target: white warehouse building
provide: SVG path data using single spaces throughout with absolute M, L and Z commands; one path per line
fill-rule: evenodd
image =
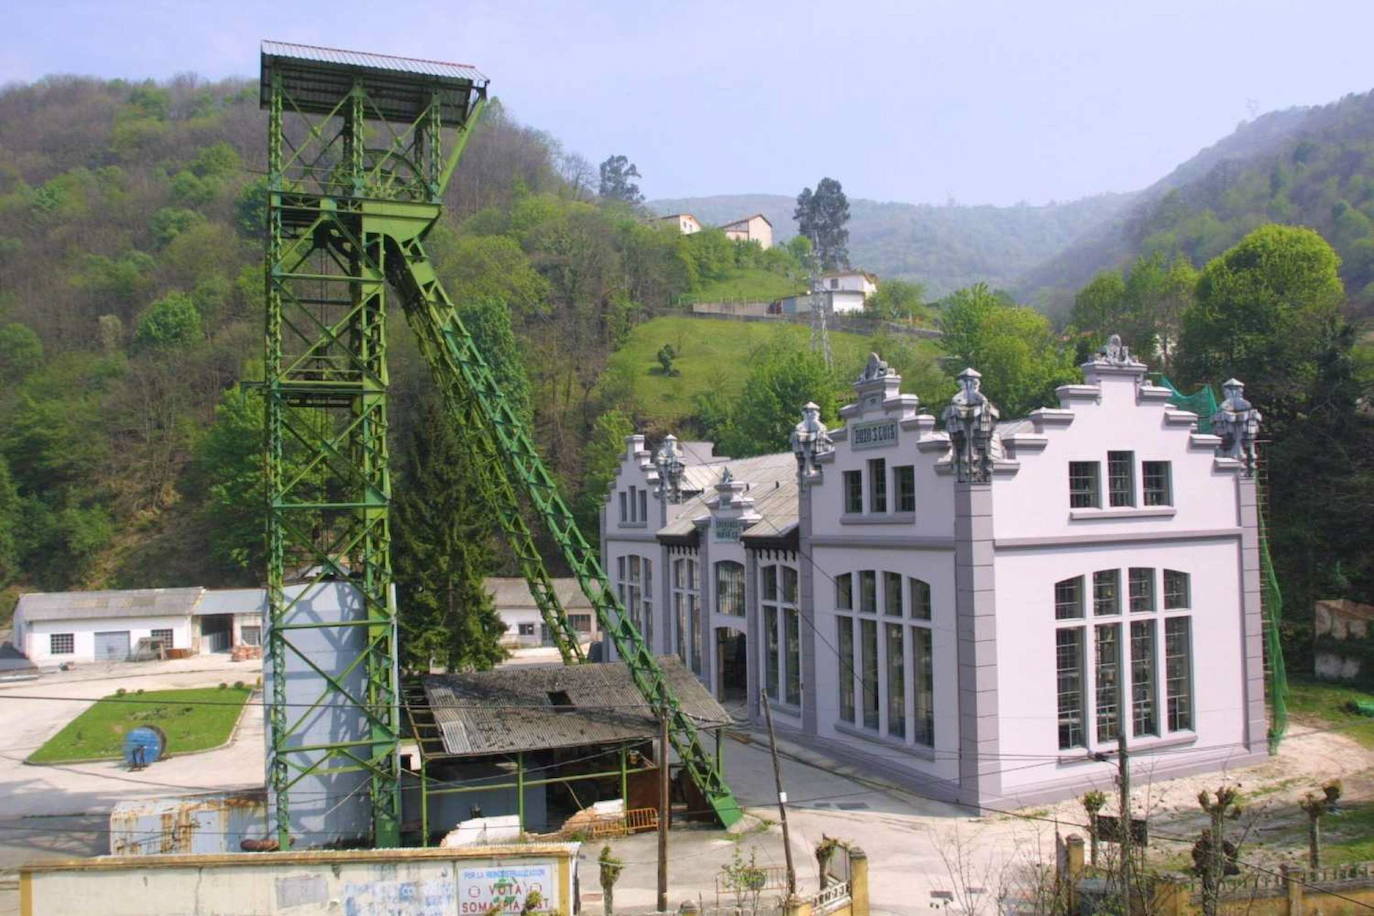
M 1002 422 L 971 369 L 960 376 L 961 390 L 936 418 L 900 388 L 900 378 L 874 355 L 856 385 L 856 401 L 840 410 L 846 426 L 829 434 L 810 408 L 793 436 L 791 452 L 740 460 L 716 457 L 708 444 L 665 442 L 652 454 L 641 436 L 631 436 L 602 517 L 603 558 L 628 610 L 656 652 L 677 653 L 715 694 L 757 721 L 764 692 L 777 726 L 796 742 L 878 771 L 926 795 L 980 807 L 1023 805 L 1111 786 L 1120 731 L 1133 754 L 1149 755 L 1149 779 L 1244 765 L 1267 754 L 1254 444 L 1259 417 L 1232 381 L 1211 435 L 1197 432 L 1197 416 L 1169 404 L 1170 390 L 1150 384 L 1143 366 L 1115 338 L 1084 370 L 1084 382 L 1058 388 L 1059 406 Z

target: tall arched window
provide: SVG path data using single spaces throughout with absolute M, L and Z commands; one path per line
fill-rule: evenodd
M 716 613 L 743 617 L 745 613 L 745 590 L 744 565 L 734 561 L 720 561 L 715 564 L 716 577 L 715 586 Z
M 676 651 L 684 663 L 689 665 L 694 672 L 701 674 L 701 635 L 700 598 L 697 560 L 690 557 L 674 559 L 672 576 L 673 606 L 676 631 Z
M 800 625 L 798 605 L 798 571 L 790 566 L 769 564 L 760 569 L 760 605 L 762 612 L 762 630 L 765 644 L 764 651 L 765 690 L 770 698 L 794 706 L 801 705 L 800 652 Z

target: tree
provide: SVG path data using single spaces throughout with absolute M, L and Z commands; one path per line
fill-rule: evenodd
M 946 364 L 952 374 L 970 366 L 981 372 L 983 377 L 982 389 L 1006 418 L 1023 415 L 1033 409 L 1056 403 L 1053 389 L 1075 377 L 1067 354 L 1061 347 L 1046 317 L 1032 309 L 1017 305 L 1003 294 L 995 293 L 983 283 L 953 293 L 944 302 L 939 321 L 943 336 L 939 344 L 953 359 Z
M 625 439 L 634 433 L 634 427 L 629 417 L 620 410 L 612 408 L 597 418 L 588 437 L 584 454 L 583 485 L 575 505 L 575 515 L 584 534 L 591 543 L 599 542 L 599 512 L 606 499 L 611 484 L 619 468 L 620 461 L 625 452 Z
M 800 234 L 811 240 L 822 269 L 831 270 L 849 267 L 848 244 L 849 235 L 846 225 L 849 219 L 849 204 L 839 181 L 826 177 L 819 182 L 814 192 L 807 186 L 798 196 L 794 215 Z
M 621 201 L 633 205 L 642 203 L 644 199 L 637 184 L 630 180 L 642 177 L 635 166 L 623 155 L 613 155 L 599 165 L 599 196 L 604 199 Z
M 43 345 L 37 334 L 28 326 L 18 322 L 14 322 L 0 327 L 0 379 L 15 383 L 37 368 L 43 361 Z
M 1329 245 L 1312 229 L 1268 224 L 1257 229 L 1205 266 L 1197 287 L 1196 301 L 1183 312 L 1179 367 L 1186 381 L 1218 383 L 1233 375 L 1247 383 L 1247 396 L 1280 423 L 1298 412 L 1316 377 L 1316 360 L 1334 331 L 1344 294 L 1338 272 L 1339 260 Z
M 762 349 L 751 357 L 751 371 L 740 394 L 727 399 L 718 390 L 701 399 L 698 404 L 703 423 L 721 453 L 741 458 L 786 449 L 792 429 L 800 418 L 801 406 L 812 400 L 820 406 L 822 419 L 829 424 L 835 422 L 837 385 L 834 375 L 825 365 L 821 355 L 795 343 L 780 341 Z
M 186 346 L 199 340 L 202 336 L 200 315 L 191 296 L 181 292 L 171 292 L 151 305 L 140 317 L 135 333 L 134 343 L 136 347 L 148 349 L 174 349 Z
M 1238 847 L 1225 839 L 1224 827 L 1226 819 L 1234 819 L 1240 816 L 1239 792 L 1235 787 L 1223 786 L 1210 796 L 1205 790 L 1198 794 L 1199 807 L 1209 816 L 1210 827 L 1204 830 L 1192 850 L 1195 872 L 1202 880 L 1202 906 L 1205 916 L 1214 916 L 1218 913 L 1221 884 L 1224 877 L 1238 873 Z
M 875 317 L 887 320 L 914 321 L 926 317 L 927 311 L 923 302 L 924 290 L 921 284 L 894 279 L 885 279 L 878 284 L 877 290 L 865 304 L 865 312 Z
M 0 456 L 0 588 L 19 577 L 19 545 L 16 533 L 21 527 L 21 504 L 19 494 L 4 458 Z
M 673 362 L 677 354 L 671 344 L 664 344 L 659 350 L 656 355 L 658 361 L 663 375 L 669 377 L 681 374 L 673 368 Z
M 1309 868 L 1316 869 L 1320 867 L 1320 820 L 1334 810 L 1342 794 L 1342 783 L 1338 780 L 1332 780 L 1321 786 L 1321 796 L 1308 791 L 1300 802 L 1300 807 L 1309 819 Z
M 460 670 L 487 670 L 506 656 L 499 640 L 506 629 L 484 585 L 484 575 L 492 562 L 493 510 L 495 496 L 486 483 L 477 450 L 456 431 L 446 412 L 433 402 L 424 407 L 421 422 L 411 437 L 395 511 L 395 564 L 400 602 L 398 616 L 401 655 L 405 666 L 425 671 L 434 666 Z

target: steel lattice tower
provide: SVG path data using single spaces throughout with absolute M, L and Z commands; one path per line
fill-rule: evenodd
M 582 660 L 575 631 L 564 613 L 522 513 L 522 502 L 548 529 L 650 707 L 669 711 L 673 746 L 705 798 L 727 827 L 741 816 L 739 806 L 669 687 L 662 670 L 623 608 L 536 449 L 524 419 L 516 413 L 441 285 L 422 242 L 440 216 L 442 196 L 486 97 L 487 79 L 469 66 L 264 42 L 261 99 L 269 114 L 266 366 L 266 476 L 268 495 L 268 785 L 279 845 L 290 846 L 295 801 L 307 797 L 304 782 L 337 807 L 367 788 L 375 845 L 397 845 L 401 831 L 397 747 L 401 727 L 394 599 L 390 560 L 386 337 L 388 289 L 397 295 L 453 422 L 482 454 L 487 496 L 565 662 Z M 343 596 L 337 609 L 317 599 L 326 587 Z

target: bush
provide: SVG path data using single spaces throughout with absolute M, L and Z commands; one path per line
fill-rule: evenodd
M 235 682 L 233 686 L 237 690 L 241 690 L 245 689 L 245 683 L 241 680 Z
M 155 349 L 173 349 L 196 342 L 201 338 L 201 317 L 191 297 L 181 292 L 172 292 L 152 304 L 140 318 L 135 334 L 135 345 L 142 348 Z
M 122 696 L 126 695 L 127 691 L 125 688 L 121 687 L 116 690 L 116 696 Z
M 224 690 L 228 689 L 228 684 L 222 681 L 218 686 L 219 690 Z

